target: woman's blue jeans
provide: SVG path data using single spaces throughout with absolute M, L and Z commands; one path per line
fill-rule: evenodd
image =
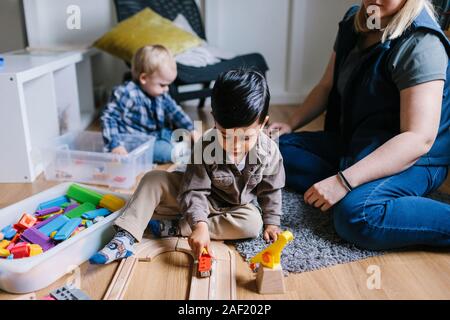
M 333 208 L 335 230 L 342 238 L 360 247 L 375 250 L 392 249 L 416 245 L 445 246 L 450 246 L 450 205 L 423 197 L 429 193 L 437 189 L 445 180 L 448 173 L 448 166 L 414 166 L 398 174 L 367 183 L 356 188 L 337 204 Z M 290 134 L 280 137 L 280 150 L 283 156 L 287 179 L 286 185 L 302 194 L 315 183 L 336 174 L 342 159 L 339 159 L 339 142 L 335 135 L 325 132 L 301 132 Z

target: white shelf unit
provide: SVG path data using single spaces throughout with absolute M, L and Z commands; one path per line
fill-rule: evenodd
M 96 116 L 92 79 L 91 58 L 96 55 L 98 51 L 90 49 L 66 52 L 37 52 L 19 51 L 0 54 L 4 59 L 4 64 L 0 69 L 0 97 L 2 97 L 0 104 L 0 183 L 16 183 L 33 182 L 43 170 L 42 158 L 39 151 L 50 139 L 58 136 L 67 131 L 84 130 Z

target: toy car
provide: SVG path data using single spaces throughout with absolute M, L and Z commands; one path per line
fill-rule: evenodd
M 209 277 L 211 276 L 212 266 L 212 258 L 211 256 L 206 249 L 203 249 L 202 255 L 200 257 L 198 263 L 198 277 L 203 278 Z

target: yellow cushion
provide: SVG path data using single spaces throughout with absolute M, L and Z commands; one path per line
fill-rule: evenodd
M 149 8 L 146 8 L 128 19 L 124 20 L 104 35 L 94 43 L 94 46 L 126 61 L 130 62 L 135 52 L 140 48 L 147 45 L 162 45 L 170 49 L 173 54 L 177 54 L 201 44 L 200 38 L 177 27 L 169 20 L 161 16 Z

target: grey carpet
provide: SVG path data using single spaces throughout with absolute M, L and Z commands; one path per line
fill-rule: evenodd
M 371 257 L 384 254 L 386 252 L 363 250 L 341 239 L 336 233 L 333 226 L 332 214 L 323 213 L 319 210 L 306 205 L 303 200 L 303 196 L 291 191 L 283 190 L 283 214 L 281 222 L 282 226 L 282 230 L 290 230 L 294 235 L 294 240 L 287 246 L 283 252 L 281 261 L 284 272 L 296 273 L 315 270 L 339 264 L 346 263 Z M 268 246 L 260 235 L 258 239 L 240 241 L 234 242 L 238 252 L 247 260 Z M 444 202 L 450 203 L 450 195 L 439 193 L 434 193 L 431 198 Z

